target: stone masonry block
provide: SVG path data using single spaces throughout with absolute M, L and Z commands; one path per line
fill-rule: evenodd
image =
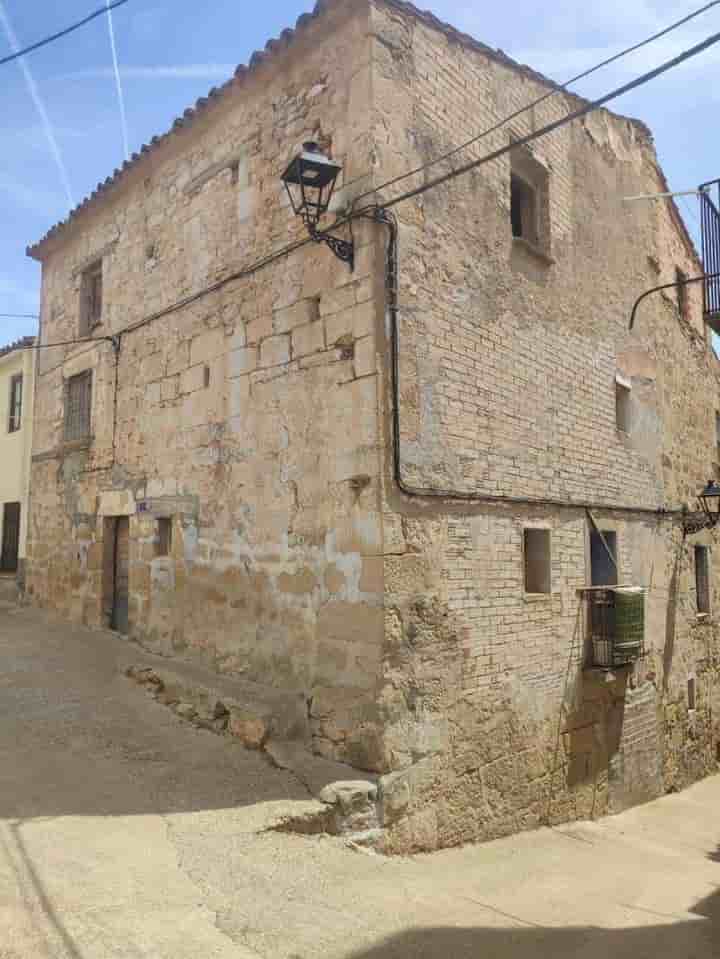
M 376 359 L 374 337 L 369 336 L 355 342 L 354 362 L 355 376 L 359 377 L 371 375 L 376 372 Z
M 160 402 L 161 396 L 161 385 L 159 380 L 148 384 L 145 390 L 145 403 L 149 406 L 156 405 Z
M 164 378 L 161 382 L 161 399 L 164 401 L 175 399 L 179 395 L 180 377 L 176 375 Z
M 273 311 L 273 329 L 276 334 L 287 333 L 298 327 L 306 325 L 319 319 L 319 299 L 310 297 L 284 309 Z
M 246 329 L 247 344 L 256 344 L 273 334 L 273 314 L 269 312 L 249 322 Z
M 315 322 L 296 329 L 292 334 L 292 353 L 294 358 L 305 356 L 317 352 L 323 351 L 325 347 L 324 338 L 324 331 L 323 324 L 319 322 Z
M 258 362 L 258 350 L 254 346 L 233 351 L 229 355 L 229 370 L 228 375 L 230 379 L 253 372 L 257 368 Z
M 180 393 L 185 394 L 191 393 L 205 388 L 205 375 L 206 365 L 205 363 L 192 367 L 182 373 L 180 383 Z
M 226 346 L 226 340 L 223 328 L 219 329 L 207 331 L 193 338 L 190 347 L 190 362 L 191 366 L 208 362 L 225 352 Z
M 260 349 L 260 368 L 283 365 L 290 361 L 290 337 L 287 335 L 280 335 L 267 338 L 262 343 Z

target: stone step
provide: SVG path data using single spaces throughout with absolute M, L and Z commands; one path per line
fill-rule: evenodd
M 379 827 L 378 777 L 313 754 L 307 707 L 303 696 L 290 694 L 231 677 L 221 676 L 193 663 L 173 662 L 138 650 L 134 664 L 124 670 L 127 676 L 144 687 L 162 704 L 172 709 L 183 719 L 222 735 L 230 735 L 247 748 L 263 751 L 274 764 L 293 773 L 319 803 L 297 820 L 284 821 L 278 829 L 304 833 L 327 832 L 344 837 L 360 846 L 380 846 L 382 833 Z
M 19 599 L 19 593 L 16 575 L 0 575 L 0 603 L 13 604 L 17 603 Z

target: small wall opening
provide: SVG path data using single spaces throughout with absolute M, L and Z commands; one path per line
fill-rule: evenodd
M 616 426 L 619 431 L 627 434 L 631 434 L 632 424 L 632 404 L 631 400 L 632 392 L 630 384 L 618 378 L 615 384 L 616 414 Z
M 535 594 L 551 594 L 551 531 L 544 529 L 525 529 L 524 534 L 524 562 L 525 592 Z
M 709 563 L 709 551 L 708 547 L 702 546 L 695 546 L 696 597 L 697 609 L 698 614 L 706 615 L 710 613 Z
M 688 711 L 696 711 L 696 681 L 695 677 L 689 677 L 687 685 L 688 707 Z
M 514 173 L 511 177 L 511 216 L 512 236 L 518 238 L 523 238 L 536 245 L 538 240 L 537 233 L 537 204 L 536 191 L 532 186 Z
M 172 518 L 158 518 L 158 526 L 156 546 L 156 556 L 161 557 L 170 556 L 172 551 L 172 528 L 173 530 Z
M 593 528 L 590 534 L 591 582 L 592 587 L 613 586 L 618 585 L 617 553 L 617 535 L 616 531 L 603 530 L 599 532 Z

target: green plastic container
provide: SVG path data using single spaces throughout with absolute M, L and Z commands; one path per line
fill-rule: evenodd
M 613 665 L 622 665 L 635 661 L 642 655 L 644 648 L 645 618 L 645 591 L 641 588 L 620 588 L 614 590 L 615 600 L 615 636 L 613 644 Z

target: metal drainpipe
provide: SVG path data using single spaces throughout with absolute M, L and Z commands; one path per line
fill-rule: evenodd
M 393 476 L 398 489 L 407 497 L 415 499 L 433 499 L 482 504 L 505 504 L 579 510 L 591 510 L 626 514 L 655 516 L 662 519 L 682 516 L 684 511 L 680 509 L 616 506 L 601 503 L 474 493 L 454 490 L 447 490 L 430 487 L 420 488 L 407 485 L 402 474 L 400 412 L 399 379 L 400 374 L 399 365 L 398 283 L 399 271 L 398 255 L 399 249 L 397 220 L 394 214 L 381 206 L 365 215 L 387 227 L 389 236 L 386 259 L 386 305 L 390 322 L 392 401 Z

